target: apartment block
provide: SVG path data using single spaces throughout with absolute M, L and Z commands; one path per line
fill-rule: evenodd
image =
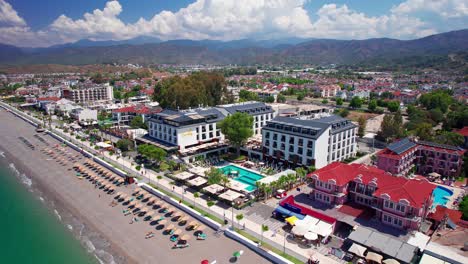
M 262 130 L 262 143 L 264 159 L 274 160 L 285 163 L 294 165 L 313 166 L 317 168 L 321 168 L 334 161 L 340 161 L 355 156 L 357 151 L 356 142 L 357 126 L 347 119 L 334 115 L 329 116 L 316 119 L 308 119 L 289 117 L 281 117 L 279 116 L 268 122 Z

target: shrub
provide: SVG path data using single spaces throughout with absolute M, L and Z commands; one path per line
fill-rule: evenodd
M 139 165 L 138 165 L 134 168 L 139 171 L 141 170 L 141 166 Z

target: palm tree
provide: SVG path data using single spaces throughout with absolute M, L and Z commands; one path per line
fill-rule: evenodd
M 226 176 L 222 176 L 221 179 L 220 183 L 221 183 L 224 188 L 225 189 L 230 186 L 230 181 L 228 177 Z
M 243 214 L 238 214 L 237 213 L 236 218 L 238 221 L 239 229 L 240 227 L 240 222 L 243 218 Z
M 196 192 L 193 194 L 194 198 L 194 202 L 193 206 L 195 207 L 196 199 L 200 197 L 198 196 L 200 196 L 198 192 Z
M 159 187 L 159 180 L 163 178 L 162 177 L 161 175 L 157 175 L 157 183 Z
M 268 185 L 266 185 L 265 188 L 265 203 L 268 198 L 268 194 L 270 193 L 272 188 Z
M 269 230 L 269 227 L 266 225 L 262 224 L 261 229 L 261 243 L 263 243 L 263 233 Z

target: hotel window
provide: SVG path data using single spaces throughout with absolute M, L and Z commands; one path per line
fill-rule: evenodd
M 312 150 L 307 150 L 307 156 L 311 157 L 312 155 Z
M 286 135 L 282 135 L 281 138 L 281 142 L 285 142 L 286 137 L 284 136 Z
M 303 146 L 303 139 L 301 139 L 303 138 L 299 139 L 298 144 L 299 146 Z
M 270 132 L 266 132 L 265 135 L 266 138 L 270 138 Z
M 213 138 L 213 132 L 210 132 L 209 134 L 209 138 Z
M 217 130 L 216 133 L 216 137 L 219 137 L 220 135 L 220 130 Z
M 205 140 L 206 138 L 206 134 L 202 134 L 202 140 Z
M 405 206 L 403 205 L 397 204 L 396 206 L 396 210 L 404 213 L 405 211 Z
M 301 155 L 303 154 L 303 148 L 298 148 L 298 149 L 297 153 Z
M 211 123 L 209 126 L 209 130 L 212 131 L 213 129 L 213 125 Z

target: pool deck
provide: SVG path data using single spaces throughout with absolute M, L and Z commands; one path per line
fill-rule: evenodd
M 445 185 L 436 183 L 434 183 L 438 186 L 440 186 L 448 189 L 452 191 L 453 193 L 454 194 L 450 196 L 445 206 L 450 209 L 458 209 L 458 205 L 454 205 L 455 200 L 462 194 L 464 193 L 464 190 L 462 188 L 450 186 Z

